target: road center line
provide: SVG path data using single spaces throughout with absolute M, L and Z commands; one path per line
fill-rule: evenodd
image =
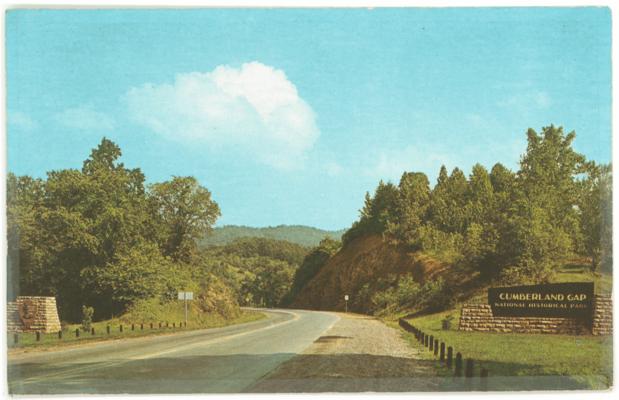
M 98 366 L 89 366 L 73 368 L 71 370 L 52 373 L 24 379 L 21 383 L 33 383 L 52 378 L 67 377 L 73 375 L 78 372 L 96 370 L 126 363 L 130 361 L 146 359 L 183 350 L 189 349 L 194 347 L 217 343 L 225 341 L 250 334 L 267 330 L 294 322 L 300 318 L 298 314 L 291 311 L 278 310 L 273 312 L 283 313 L 292 315 L 293 319 L 273 324 L 264 327 L 243 332 L 228 336 L 221 337 L 196 343 L 192 343 L 184 346 L 175 347 L 172 349 L 151 353 L 145 355 L 103 363 Z

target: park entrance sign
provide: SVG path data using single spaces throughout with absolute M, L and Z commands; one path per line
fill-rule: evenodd
M 584 320 L 590 320 L 593 314 L 594 286 L 593 282 L 583 282 L 579 283 L 561 283 L 537 285 L 519 286 L 492 288 L 488 288 L 488 300 L 494 317 L 555 317 L 572 318 Z

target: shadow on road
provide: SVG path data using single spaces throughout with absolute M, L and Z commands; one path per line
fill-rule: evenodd
M 100 394 L 136 394 L 272 392 L 364 392 L 477 391 L 485 387 L 479 377 L 469 379 L 435 376 L 437 361 L 360 354 L 299 355 L 284 353 L 271 354 L 245 354 L 218 356 L 214 355 L 152 358 L 141 360 L 114 360 L 102 362 L 82 363 L 77 360 L 70 363 L 50 364 L 25 363 L 8 367 L 9 392 L 13 394 L 62 394 L 77 393 Z M 587 384 L 581 379 L 564 376 L 538 376 L 500 377 L 490 375 L 485 386 L 489 390 L 554 390 L 587 389 Z M 492 366 L 488 366 L 492 375 Z M 274 370 L 270 375 L 265 373 Z

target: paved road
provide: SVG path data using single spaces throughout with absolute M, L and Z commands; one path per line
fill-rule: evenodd
M 125 340 L 47 352 L 23 354 L 9 357 L 8 364 L 9 392 L 16 394 L 61 394 L 84 393 L 98 394 L 143 393 L 213 393 L 240 392 L 251 386 L 278 366 L 306 349 L 338 320 L 337 316 L 329 313 L 293 310 L 262 310 L 268 315 L 267 319 L 239 325 L 170 335 Z

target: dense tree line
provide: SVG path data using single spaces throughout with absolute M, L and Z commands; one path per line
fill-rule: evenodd
M 116 144 L 105 138 L 84 162 L 81 170 L 71 169 L 48 172 L 46 180 L 9 174 L 7 184 L 9 301 L 17 295 L 48 295 L 57 297 L 61 317 L 66 320 L 80 320 L 83 305 L 93 306 L 98 319 L 121 314 L 129 309 L 141 309 L 174 300 L 178 290 L 194 290 L 200 309 L 232 315 L 239 305 L 278 306 L 289 292 L 295 272 L 310 249 L 294 243 L 264 238 L 239 238 L 226 245 L 200 249 L 197 243 L 208 234 L 220 213 L 217 203 L 212 200 L 211 193 L 192 177 L 174 177 L 169 181 L 147 185 L 140 169 L 128 169 L 120 162 L 121 150 Z
M 398 185 L 381 181 L 372 196 L 368 193 L 358 221 L 343 235 L 344 246 L 357 237 L 369 234 L 382 234 L 386 238 L 410 246 L 411 250 L 420 250 L 446 261 L 476 269 L 487 279 L 500 278 L 510 282 L 547 281 L 557 266 L 572 256 L 588 257 L 592 271 L 610 270 L 612 263 L 611 213 L 612 205 L 612 179 L 610 165 L 600 165 L 586 159 L 571 147 L 576 133 L 564 134 L 562 127 L 548 126 L 538 133 L 532 129 L 527 130 L 528 147 L 520 162 L 520 169 L 515 173 L 498 163 L 488 172 L 481 164 L 476 164 L 467 178 L 462 170 L 455 168 L 450 173 L 442 166 L 436 183 L 432 189 L 425 174 L 418 172 L 404 172 Z
M 99 317 L 122 313 L 133 301 L 153 297 L 174 298 L 176 291 L 192 283 L 192 272 L 187 266 L 197 254 L 195 239 L 203 236 L 211 227 L 220 213 L 218 206 L 211 198 L 211 194 L 192 177 L 175 177 L 169 181 L 146 186 L 144 176 L 139 168 L 128 169 L 120 161 L 121 149 L 105 137 L 79 170 L 69 169 L 48 172 L 47 179 L 36 179 L 26 176 L 7 175 L 8 254 L 10 297 L 17 295 L 56 295 L 62 318 L 70 320 L 78 320 L 83 304 L 94 306 Z

